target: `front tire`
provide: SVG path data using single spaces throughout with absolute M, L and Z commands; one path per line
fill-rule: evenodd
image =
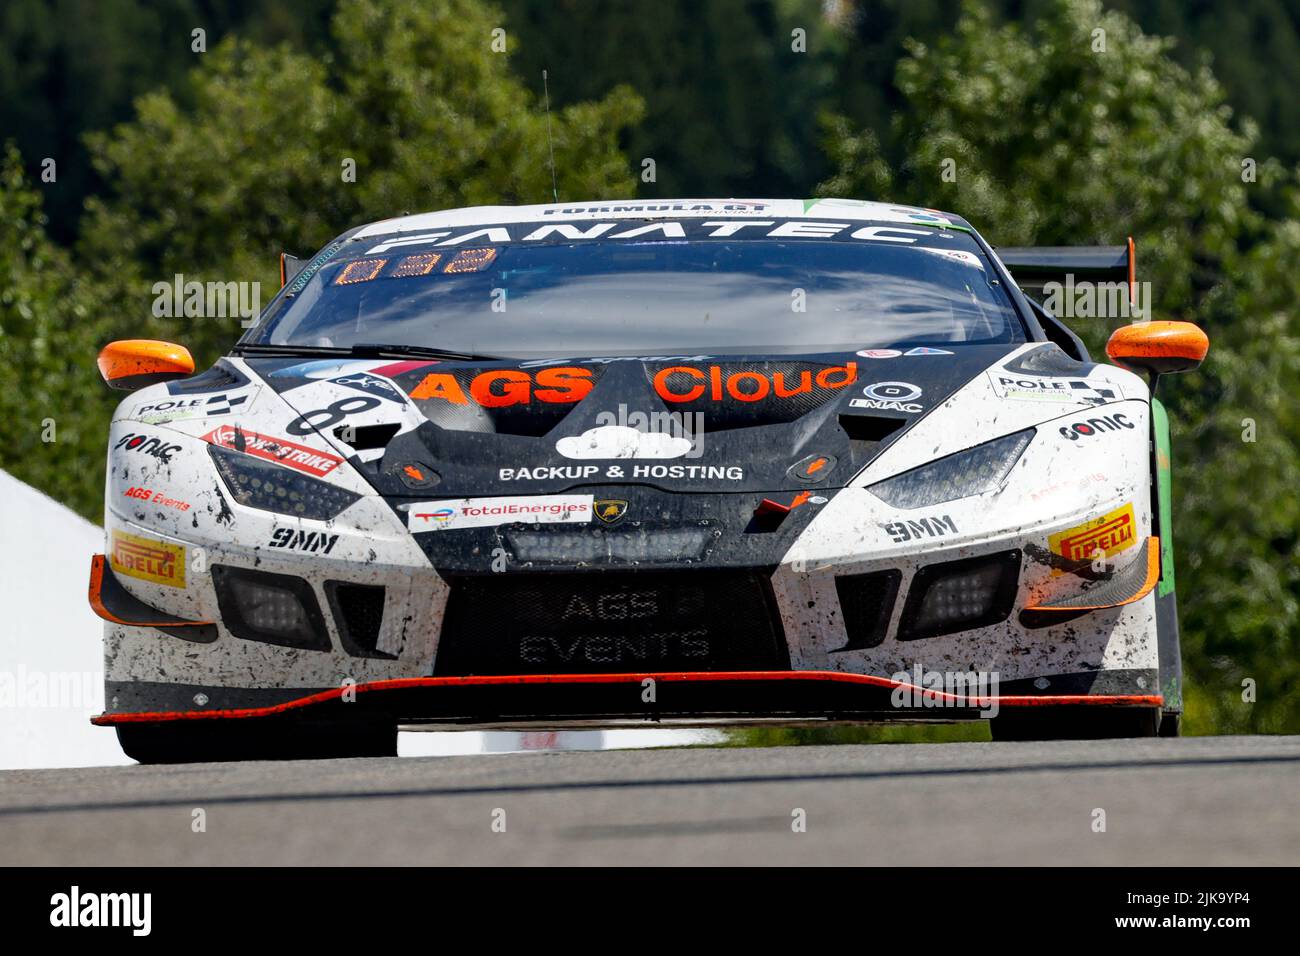
M 116 729 L 120 746 L 127 756 L 142 764 L 161 764 L 258 760 L 289 760 L 397 756 L 397 729 L 394 723 L 370 722 L 328 724 L 299 722 L 266 725 L 256 720 L 221 721 L 193 720 L 154 724 L 121 724 Z
M 1161 728 L 1161 713 L 1159 707 L 1115 708 L 1084 707 L 1073 709 L 1042 708 L 1019 709 L 1001 714 L 989 721 L 992 737 L 996 741 L 1022 741 L 1143 738 L 1155 737 Z

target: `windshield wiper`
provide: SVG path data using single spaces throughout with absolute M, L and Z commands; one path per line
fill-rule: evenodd
M 284 344 L 247 343 L 233 345 L 232 352 L 236 354 L 293 355 L 347 356 L 350 352 L 346 348 Z
M 362 343 L 351 346 L 351 354 L 363 357 L 398 357 L 411 356 L 466 361 L 509 361 L 501 356 L 459 352 L 432 347 L 409 345 L 392 345 L 369 343 Z
M 303 355 L 308 356 L 331 356 L 364 358 L 411 357 L 429 358 L 453 361 L 506 361 L 500 356 L 465 353 L 431 347 L 408 345 L 391 345 L 364 343 L 348 347 L 318 346 L 287 344 L 249 343 L 235 346 L 233 350 L 236 354 L 245 354 L 285 356 Z

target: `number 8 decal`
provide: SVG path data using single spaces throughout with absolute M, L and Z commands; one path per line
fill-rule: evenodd
M 330 427 L 340 422 L 350 415 L 370 410 L 381 404 L 378 398 L 357 396 L 341 399 L 324 408 L 306 412 L 289 424 L 288 431 L 295 436 L 304 436 Z M 323 420 L 317 420 L 319 416 L 326 416 Z

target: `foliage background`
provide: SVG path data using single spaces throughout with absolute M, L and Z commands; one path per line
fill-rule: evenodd
M 1300 0 L 1242 0 L 1186 4 L 1152 0 L 787 0 L 531 0 L 406 2 L 395 0 L 132 0 L 6 0 L 0 21 L 0 466 L 96 520 L 102 508 L 104 427 L 116 400 L 98 381 L 93 355 L 110 338 L 152 336 L 183 340 L 206 365 L 239 335 L 237 321 L 154 319 L 151 286 L 180 272 L 188 279 L 255 280 L 275 289 L 278 251 L 310 252 L 353 223 L 451 205 L 550 200 L 540 71 L 548 69 L 560 197 L 837 195 L 898 200 L 959 211 L 996 244 L 1080 244 L 1137 238 L 1141 278 L 1152 283 L 1157 315 L 1200 322 L 1214 343 L 1205 367 L 1161 386 L 1173 419 L 1180 598 L 1191 732 L 1300 732 L 1299 392 L 1300 197 Z M 1113 326 L 1081 319 L 1075 326 L 1097 352 Z M 507 53 L 492 52 L 492 30 L 506 30 Z M 343 159 L 356 160 L 356 183 L 341 182 Z M 801 741 L 810 735 L 784 732 L 746 738 Z M 206 30 L 206 52 L 191 51 L 193 29 Z M 639 177 L 645 157 L 655 159 L 656 181 Z M 1242 681 L 1257 684 L 1257 702 L 1242 701 Z M 868 739 L 900 739 L 892 729 L 861 732 Z M 806 53 L 791 49 L 794 29 L 805 31 Z M 941 178 L 944 159 L 956 161 L 955 182 Z M 56 181 L 42 181 L 46 158 L 55 160 Z

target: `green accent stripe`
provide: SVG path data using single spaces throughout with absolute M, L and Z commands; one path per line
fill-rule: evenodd
M 1156 453 L 1156 480 L 1161 543 L 1161 576 L 1156 594 L 1162 597 L 1174 591 L 1175 585 L 1172 502 L 1171 448 L 1169 422 L 1166 409 L 1161 402 L 1153 397 L 1151 403 Z

